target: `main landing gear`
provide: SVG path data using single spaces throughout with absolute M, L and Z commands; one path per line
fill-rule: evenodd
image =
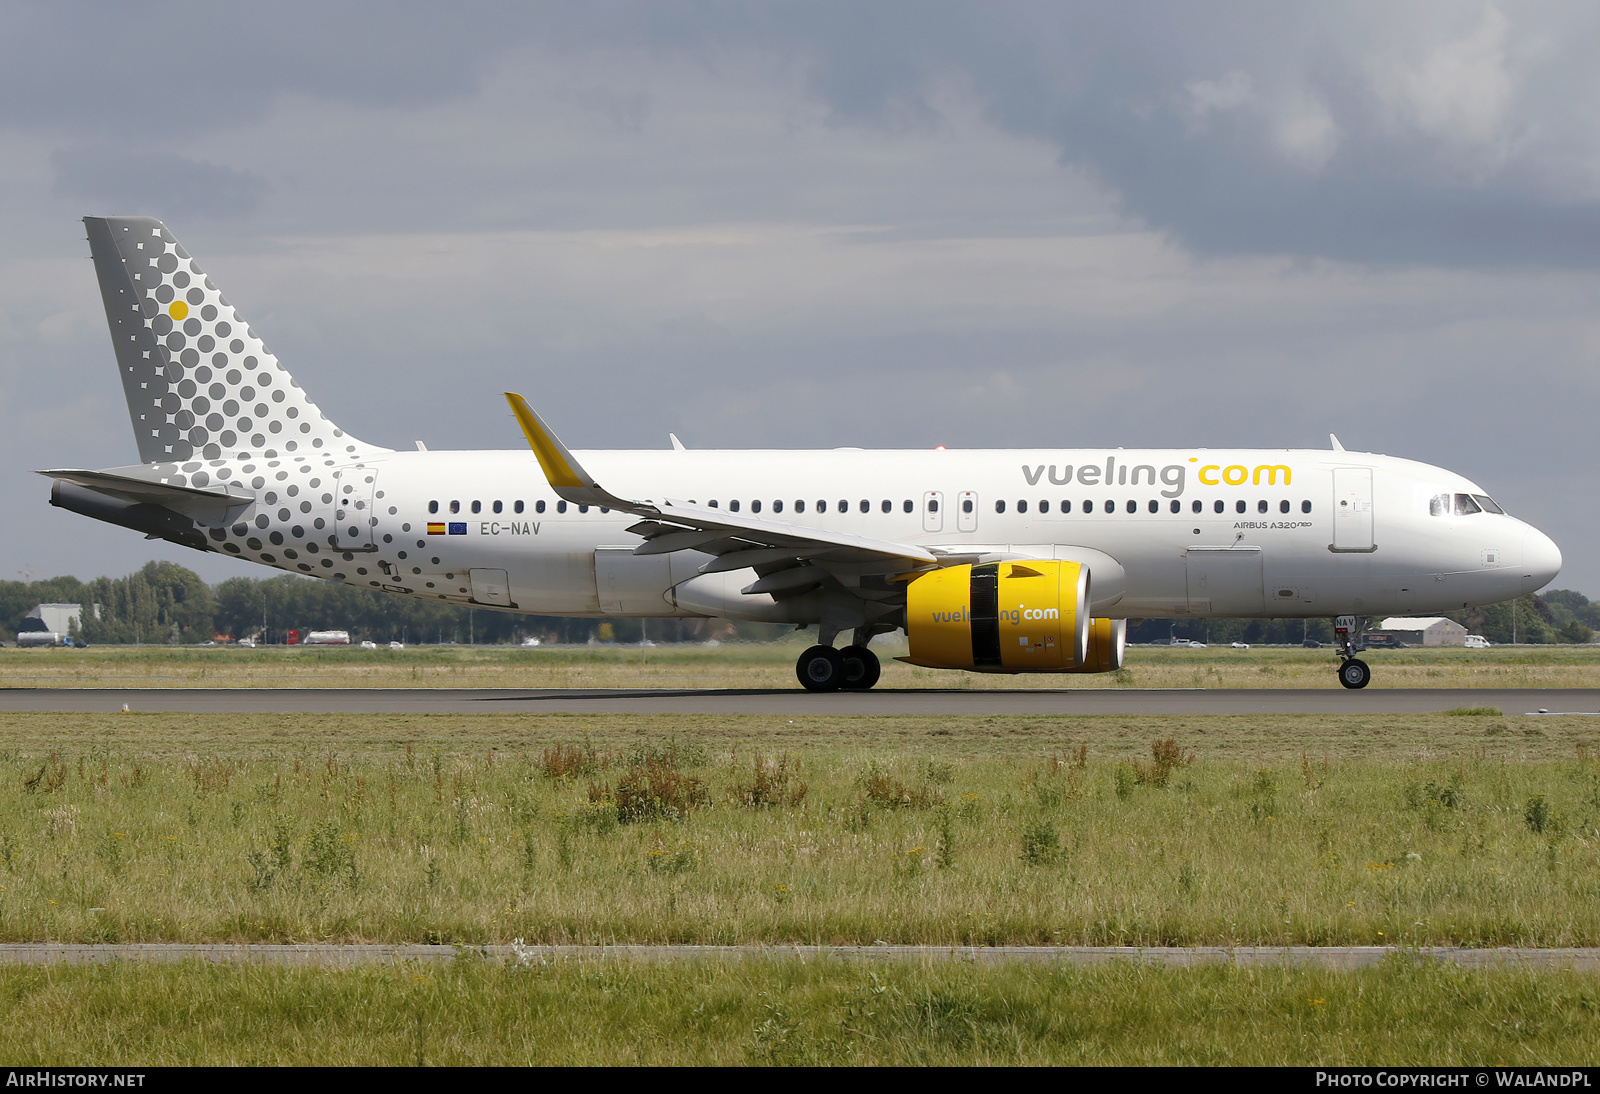
M 818 692 L 841 690 L 868 690 L 877 683 L 881 674 L 881 665 L 876 655 L 866 645 L 856 644 L 838 650 L 826 645 L 815 645 L 804 651 L 797 660 L 796 673 L 798 680 L 806 690 Z
M 1354 655 L 1365 650 L 1364 633 L 1371 620 L 1365 617 L 1339 616 L 1334 619 L 1335 639 L 1341 661 L 1338 671 L 1338 680 L 1343 687 L 1354 690 L 1366 687 L 1371 679 L 1371 667 Z

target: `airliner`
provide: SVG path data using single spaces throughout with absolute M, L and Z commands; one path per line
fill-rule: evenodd
M 882 668 L 869 643 L 882 633 L 905 632 L 912 665 L 992 673 L 1094 673 L 1123 667 L 1128 618 L 1334 618 L 1339 683 L 1353 690 L 1370 682 L 1363 635 L 1372 617 L 1447 611 L 1504 601 L 1541 588 L 1559 572 L 1562 554 L 1547 535 L 1506 513 L 1482 487 L 1450 471 L 1411 460 L 1344 450 L 1332 436 L 1329 450 L 1097 449 L 730 451 L 671 449 L 572 452 L 521 395 L 506 394 L 524 445 L 500 451 L 393 450 L 350 437 L 313 402 L 163 223 L 148 217 L 84 218 L 140 461 L 120 468 L 47 470 L 53 505 L 157 538 L 347 585 L 499 611 L 573 617 L 719 617 L 817 628 L 817 642 L 797 658 L 796 677 L 810 691 L 870 689 Z

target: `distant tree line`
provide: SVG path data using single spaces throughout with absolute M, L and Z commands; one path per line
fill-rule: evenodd
M 789 627 L 704 620 L 574 619 L 503 613 L 399 596 L 291 575 L 257 579 L 236 576 L 211 587 L 192 571 L 169 562 L 150 562 L 133 574 L 84 582 L 72 577 L 0 582 L 0 638 L 12 640 L 28 612 L 39 603 L 85 604 L 79 636 L 91 644 L 181 644 L 250 636 L 281 643 L 289 631 L 346 630 L 354 641 L 429 643 L 508 643 L 530 636 L 561 643 L 702 641 L 709 637 L 763 640 L 787 633 Z M 1600 604 L 1573 590 L 1550 590 L 1512 602 L 1445 614 L 1496 643 L 1589 643 L 1600 626 Z M 1129 641 L 1143 643 L 1187 639 L 1210 643 L 1297 644 L 1307 638 L 1327 643 L 1334 639 L 1330 621 L 1322 619 L 1249 619 L 1144 620 L 1130 622 Z
M 766 639 L 789 628 L 706 620 L 573 619 L 498 612 L 435 601 L 428 601 L 288 575 L 259 579 L 233 577 L 211 587 L 192 571 L 169 562 L 150 562 L 133 574 L 84 582 L 69 576 L 29 582 L 0 582 L 0 639 L 12 640 L 28 612 L 40 603 L 84 604 L 78 636 L 90 644 L 187 644 L 249 636 L 270 642 L 283 642 L 289 631 L 346 630 L 354 641 L 433 643 L 509 643 L 531 637 L 561 643 L 702 641 L 708 638 Z

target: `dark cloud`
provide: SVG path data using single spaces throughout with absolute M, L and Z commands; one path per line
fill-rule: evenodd
M 189 159 L 175 154 L 102 146 L 58 150 L 51 157 L 56 174 L 55 191 L 57 196 L 81 199 L 93 205 L 92 214 L 139 214 L 163 216 L 239 217 L 255 210 L 261 198 L 270 188 L 267 182 L 252 173 Z
M 10 5 L 0 17 L 0 125 L 97 144 L 139 141 L 174 149 L 196 134 L 238 128 L 287 95 L 395 109 L 414 108 L 473 93 L 487 70 L 510 50 L 532 47 L 560 54 L 639 48 L 685 56 L 715 70 L 728 50 L 753 49 L 804 66 L 810 87 L 835 124 L 902 130 L 940 125 L 939 91 L 954 83 L 971 90 L 997 125 L 1047 141 L 1114 194 L 1124 211 L 1205 253 L 1278 253 L 1386 263 L 1595 265 L 1600 259 L 1600 231 L 1591 164 L 1599 157 L 1584 106 L 1595 94 L 1587 49 L 1596 17 L 1580 6 L 1428 6 L 1147 3 L 1134 8 L 1108 0 L 1071 4 L 883 0 L 876 2 L 597 4 L 286 3 L 228 8 L 196 3 L 118 6 Z M 639 127 L 647 115 L 648 96 L 630 91 L 596 99 L 614 126 Z

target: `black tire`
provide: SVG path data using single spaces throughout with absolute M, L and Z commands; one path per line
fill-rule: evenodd
M 796 669 L 797 679 L 806 690 L 817 692 L 836 691 L 843 685 L 845 675 L 844 662 L 840 652 L 832 647 L 817 645 L 806 649 L 797 660 Z
M 839 651 L 843 664 L 843 680 L 840 686 L 844 690 L 868 690 L 877 683 L 881 675 L 881 665 L 876 655 L 864 645 L 851 645 Z
M 1360 689 L 1367 686 L 1371 678 L 1371 670 L 1365 662 L 1359 659 L 1351 658 L 1343 662 L 1340 666 L 1338 672 L 1339 682 L 1347 689 Z

